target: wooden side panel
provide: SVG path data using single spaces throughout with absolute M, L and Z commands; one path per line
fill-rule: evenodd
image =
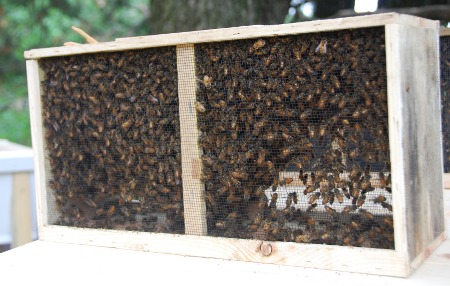
M 177 47 L 177 59 L 179 104 L 181 137 L 183 192 L 184 209 L 185 223 L 185 233 L 189 235 L 207 235 L 206 216 L 206 207 L 204 197 L 204 184 L 200 181 L 201 171 L 201 151 L 198 145 L 199 132 L 197 128 L 197 116 L 195 106 L 196 97 L 195 95 L 196 85 L 194 45 L 181 45 Z
M 400 55 L 402 52 L 401 46 L 397 40 L 400 37 L 397 23 L 385 26 L 386 58 L 387 85 L 388 91 L 388 111 L 389 135 L 392 189 L 392 197 L 394 228 L 395 250 L 403 253 L 407 253 L 407 238 L 406 233 L 407 227 L 406 222 L 407 218 L 405 196 L 405 181 L 404 156 L 406 156 L 402 147 L 405 145 L 403 134 L 404 126 L 404 122 L 402 116 L 403 103 L 401 99 L 402 90 L 398 84 L 399 80 L 399 67 L 401 64 L 401 59 Z
M 387 25 L 386 30 L 388 52 L 394 52 L 388 56 L 389 104 L 395 101 L 399 104 L 394 112 L 401 112 L 397 114 L 389 114 L 393 117 L 400 116 L 401 122 L 397 121 L 390 125 L 390 129 L 395 129 L 404 140 L 399 144 L 391 145 L 391 153 L 403 152 L 403 158 L 396 158 L 403 161 L 398 162 L 392 157 L 393 182 L 399 185 L 404 184 L 404 194 L 398 193 L 399 189 L 394 189 L 395 212 L 401 211 L 406 217 L 405 226 L 397 227 L 404 220 L 395 222 L 395 232 L 406 230 L 407 250 L 410 262 L 418 256 L 445 231 L 443 208 L 442 179 L 442 156 L 439 84 L 438 53 L 438 25 L 433 29 L 418 29 L 414 27 L 399 25 Z M 403 164 L 404 177 L 394 174 L 399 172 Z M 398 199 L 400 195 L 404 198 L 404 202 Z
M 48 241 L 62 241 L 69 243 L 117 248 L 162 253 L 233 260 L 249 262 L 266 263 L 314 268 L 340 271 L 405 277 L 409 274 L 405 264 L 406 256 L 392 250 L 310 244 L 275 242 L 270 243 L 254 240 L 235 239 L 198 236 L 125 232 L 110 230 L 78 229 L 69 227 L 54 226 L 46 226 L 41 232 L 41 239 Z
M 36 60 L 28 60 L 26 63 L 27 72 L 28 94 L 29 99 L 30 119 L 32 137 L 32 141 L 34 157 L 34 167 L 36 195 L 37 211 L 37 216 L 38 230 L 40 230 L 42 226 L 48 224 L 47 209 L 47 204 L 46 185 L 44 161 L 45 161 L 43 136 L 43 132 L 41 108 L 41 102 L 40 77 L 38 63 Z

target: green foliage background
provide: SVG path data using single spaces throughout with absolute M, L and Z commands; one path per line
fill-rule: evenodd
M 71 30 L 72 25 L 80 27 L 100 41 L 112 40 L 118 37 L 132 36 L 146 34 L 147 21 L 149 14 L 150 0 L 132 0 L 128 1 L 116 0 L 109 1 L 101 0 L 78 1 L 74 0 L 36 0 L 32 1 L 18 0 L 0 0 L 0 137 L 18 143 L 31 146 L 31 140 L 28 105 L 25 63 L 23 52 L 30 49 L 56 46 L 60 46 L 66 41 L 84 42 L 83 38 Z
M 84 1 L 68 0 L 0 0 L 0 138 L 5 138 L 17 143 L 31 146 L 30 124 L 28 112 L 25 62 L 23 55 L 24 51 L 32 49 L 59 46 L 68 41 L 83 43 L 84 39 L 70 29 L 72 25 L 81 28 L 99 41 L 110 41 L 116 38 L 123 37 L 225 27 L 258 24 L 271 24 L 282 23 L 289 8 L 290 1 L 254 0 L 215 1 L 207 0 L 88 0 Z
M 71 25 L 80 27 L 99 41 L 109 41 L 122 37 L 167 33 L 247 25 L 278 24 L 285 22 L 293 22 L 330 17 L 342 9 L 352 9 L 355 0 L 282 0 L 278 1 L 266 0 L 140 0 L 0 0 L 0 138 L 5 138 L 17 143 L 31 146 L 31 139 L 27 100 L 27 90 L 24 51 L 32 49 L 59 46 L 68 41 L 83 43 L 85 39 L 71 30 Z M 383 8 L 394 7 L 419 6 L 435 4 L 449 4 L 450 0 L 413 0 L 409 1 L 387 0 L 381 2 Z M 305 18 L 301 11 L 301 6 L 307 4 L 311 2 L 315 7 L 314 17 Z M 438 15 L 427 15 L 431 18 L 440 16 L 438 9 Z M 445 18 L 446 24 L 450 19 Z

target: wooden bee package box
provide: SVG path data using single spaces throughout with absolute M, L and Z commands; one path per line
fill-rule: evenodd
M 166 253 L 407 277 L 445 238 L 442 185 L 442 151 L 441 146 L 438 48 L 439 31 L 437 22 L 399 14 L 381 14 L 368 16 L 272 26 L 255 26 L 120 39 L 105 43 L 33 50 L 26 52 L 39 216 L 39 239 Z
M 450 29 L 442 29 L 440 33 L 440 73 L 442 112 L 442 124 L 443 144 L 444 184 L 444 188 L 450 189 Z

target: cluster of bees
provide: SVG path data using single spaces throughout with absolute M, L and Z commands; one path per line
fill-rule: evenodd
M 55 199 L 55 206 L 58 213 L 48 215 L 58 224 L 71 226 L 176 233 L 184 233 L 180 133 L 177 82 L 176 53 L 174 47 L 156 49 L 50 58 L 39 60 L 43 73 L 41 101 L 46 152 L 48 187 Z
M 201 178 L 205 185 L 205 199 L 207 207 L 208 235 L 225 237 L 359 246 L 378 248 L 394 248 L 391 196 L 386 70 L 384 31 L 381 27 L 291 36 L 253 39 L 228 42 L 199 44 L 195 47 L 197 86 L 195 107 L 198 115 L 199 143 L 203 153 Z
M 450 36 L 445 37 L 440 37 L 440 58 L 441 80 L 441 90 L 442 112 L 442 119 L 443 141 L 443 146 L 444 170 L 445 174 L 450 172 Z

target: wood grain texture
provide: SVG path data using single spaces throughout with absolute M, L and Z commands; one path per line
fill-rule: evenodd
M 201 158 L 201 151 L 198 142 L 199 132 L 197 128 L 197 117 L 196 110 L 194 106 L 196 101 L 196 93 L 195 58 L 193 45 L 179 45 L 177 50 L 178 89 L 181 138 L 181 149 L 183 177 L 182 176 L 185 225 L 185 233 L 189 235 L 207 235 L 206 216 L 206 209 L 204 197 L 204 184 L 200 181 L 201 166 L 200 162 Z
M 388 105 L 389 143 L 391 168 L 392 202 L 393 210 L 395 250 L 403 253 L 407 253 L 407 247 L 406 224 L 407 216 L 406 212 L 405 191 L 405 169 L 403 164 L 405 153 L 402 147 L 405 144 L 403 135 L 404 125 L 402 118 L 403 103 L 400 96 L 402 91 L 399 85 L 399 79 L 398 68 L 401 64 L 401 59 L 400 55 L 402 51 L 402 47 L 397 39 L 399 37 L 398 24 L 391 24 L 385 26 L 386 68 L 387 77 Z
M 397 276 L 407 276 L 443 239 L 444 225 L 442 195 L 442 157 L 440 139 L 440 125 L 437 55 L 438 26 L 437 22 L 404 15 L 386 14 L 381 15 L 358 17 L 354 19 L 338 19 L 296 24 L 258 27 L 245 27 L 185 33 L 119 40 L 111 43 L 29 51 L 26 56 L 32 58 L 162 46 L 177 44 L 177 55 L 183 182 L 183 193 L 186 235 L 158 234 L 52 226 L 48 216 L 53 210 L 51 193 L 46 193 L 45 160 L 39 81 L 39 71 L 37 61 L 27 61 L 33 140 L 36 159 L 35 166 L 39 213 L 39 237 L 43 240 L 185 255 L 308 267 L 325 269 Z M 204 196 L 204 186 L 201 181 L 201 151 L 198 145 L 197 119 L 195 105 L 196 78 L 195 73 L 194 43 L 272 36 L 378 26 L 386 26 L 386 48 L 388 85 L 389 139 L 392 168 L 395 250 L 389 250 L 323 245 L 207 237 L 206 210 Z
M 34 169 L 35 181 L 37 212 L 37 216 L 38 232 L 42 226 L 48 224 L 47 209 L 46 180 L 45 177 L 45 167 L 44 162 L 45 162 L 42 119 L 41 108 L 41 101 L 40 76 L 38 62 L 35 60 L 29 60 L 26 62 L 27 74 L 28 94 L 29 100 L 30 120 L 34 158 Z
M 222 259 L 295 266 L 362 273 L 405 277 L 409 274 L 405 262 L 407 257 L 393 250 L 371 249 L 366 248 L 294 243 L 274 242 L 264 242 L 271 245 L 272 250 L 270 255 L 266 256 L 261 253 L 261 247 L 262 241 L 184 235 L 156 234 L 137 232 L 126 232 L 110 230 L 81 229 L 59 226 L 46 226 L 40 233 L 40 240 L 98 246 L 181 255 L 216 258 Z
M 370 27 L 381 26 L 392 23 L 400 23 L 415 27 L 434 27 L 434 21 L 407 15 L 402 15 L 394 13 L 372 15 L 334 19 L 277 25 L 257 26 L 249 26 L 207 30 L 168 34 L 147 36 L 117 39 L 113 42 L 107 42 L 95 44 L 89 44 L 48 48 L 25 51 L 24 56 L 28 59 L 76 54 L 91 53 L 105 51 L 114 51 L 176 45 L 220 41 L 224 41 L 253 38 L 306 33 L 311 33 L 345 29 Z
M 443 211 L 442 178 L 442 154 L 439 85 L 438 50 L 438 26 L 433 29 L 416 29 L 410 26 L 393 24 L 386 26 L 386 35 L 389 107 L 390 124 L 389 128 L 390 140 L 396 140 L 390 143 L 391 151 L 394 210 L 394 221 L 396 246 L 404 248 L 403 244 L 406 238 L 409 261 L 414 260 L 420 254 L 445 231 Z

